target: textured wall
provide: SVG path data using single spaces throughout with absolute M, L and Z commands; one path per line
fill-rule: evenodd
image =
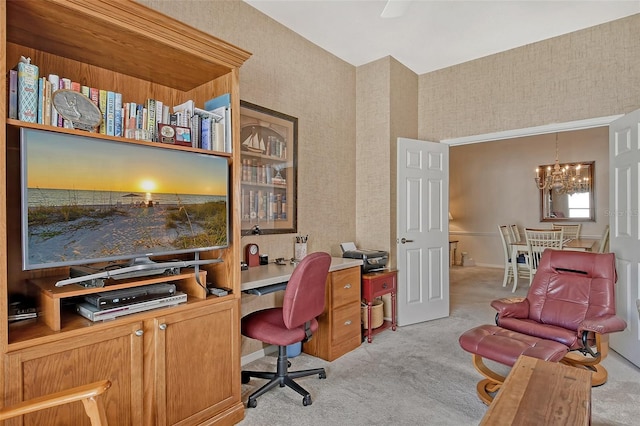
M 398 137 L 416 138 L 418 121 L 417 112 L 417 75 L 393 58 L 386 57 L 357 68 L 357 76 L 356 107 L 357 111 L 356 124 L 356 165 L 357 175 L 356 198 L 357 202 L 356 213 L 357 244 L 365 248 L 386 250 L 390 251 L 391 265 L 395 265 L 396 203 L 396 153 Z
M 419 103 L 420 122 L 419 133 L 421 139 L 436 140 L 508 130 L 627 113 L 640 107 L 640 13 L 633 16 L 507 51 L 420 76 Z

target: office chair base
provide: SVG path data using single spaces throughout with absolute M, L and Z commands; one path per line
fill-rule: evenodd
M 287 386 L 303 396 L 302 402 L 304 406 L 312 405 L 311 394 L 292 379 L 319 374 L 318 375 L 320 379 L 326 379 L 326 373 L 324 368 L 320 368 L 296 371 L 289 372 L 288 367 L 290 364 L 287 358 L 286 351 L 286 346 L 279 346 L 279 353 L 277 363 L 277 372 L 251 371 L 241 371 L 241 382 L 245 384 L 249 383 L 251 377 L 270 380 L 248 397 L 247 408 L 255 408 L 257 405 L 257 398 L 276 386 L 283 387 Z

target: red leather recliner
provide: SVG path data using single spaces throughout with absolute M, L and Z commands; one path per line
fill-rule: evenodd
M 494 395 L 502 386 L 507 378 L 485 365 L 484 358 L 509 366 L 514 365 L 519 356 L 523 355 L 586 369 L 592 371 L 592 386 L 606 383 L 607 371 L 600 363 L 606 357 L 608 350 L 608 333 L 625 330 L 626 323 L 615 315 L 615 297 L 614 286 L 616 281 L 615 256 L 611 253 L 596 253 L 547 249 L 543 254 L 536 273 L 526 298 L 509 298 L 494 300 L 491 304 L 498 312 L 496 316 L 496 325 L 480 325 L 462 334 L 459 339 L 460 347 L 473 354 L 473 365 L 485 378 L 475 386 L 479 397 L 485 404 L 490 404 Z
M 545 250 L 536 273 L 525 300 L 504 299 L 496 300 L 490 304 L 498 311 L 495 322 L 499 327 L 527 335 L 558 342 L 568 347 L 569 351 L 560 361 L 565 364 L 593 370 L 592 385 L 597 386 L 606 382 L 608 372 L 600 363 L 608 354 L 608 333 L 623 331 L 626 327 L 625 321 L 615 315 L 615 297 L 614 286 L 617 279 L 614 254 L 571 251 Z

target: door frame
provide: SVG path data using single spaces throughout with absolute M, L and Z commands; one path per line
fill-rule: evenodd
M 486 142 L 545 134 L 558 132 L 579 130 L 607 126 L 612 122 L 623 116 L 624 114 L 614 115 L 561 123 L 554 123 L 546 125 L 489 133 L 441 140 L 440 143 L 444 143 L 452 146 L 479 143 Z

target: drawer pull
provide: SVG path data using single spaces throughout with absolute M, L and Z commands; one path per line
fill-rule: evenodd
M 347 326 L 351 325 L 352 321 L 350 320 L 346 320 L 344 324 Z
M 165 323 L 163 323 L 159 325 L 159 329 L 161 330 L 165 330 L 167 328 L 167 324 Z
M 144 333 L 145 332 L 141 329 L 139 329 L 135 331 L 135 335 L 138 336 L 142 336 Z
M 353 286 L 349 283 L 345 285 L 344 287 L 345 289 L 349 289 Z
M 383 283 L 382 288 L 384 289 L 388 288 L 388 284 L 387 283 Z

